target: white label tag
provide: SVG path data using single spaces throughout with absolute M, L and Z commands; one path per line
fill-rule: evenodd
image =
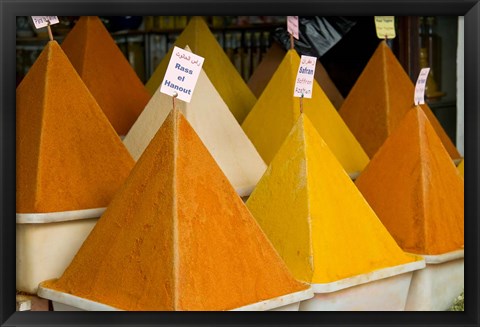
M 395 38 L 396 35 L 395 30 L 395 16 L 375 16 L 375 23 L 377 35 L 378 38 L 383 39 L 388 38 L 386 39 L 391 39 Z
M 47 26 L 48 24 L 49 21 L 51 26 L 52 25 L 59 23 L 58 17 L 56 16 L 31 16 L 33 22 L 36 29 L 39 29 Z
M 168 95 L 173 96 L 177 94 L 179 99 L 189 103 L 190 101 L 204 61 L 204 58 L 193 53 L 175 46 L 165 75 L 161 87 L 160 91 Z
M 430 69 L 431 68 L 424 68 L 420 71 L 416 84 L 415 89 L 414 100 L 414 104 L 416 105 L 423 104 L 425 103 L 424 99 L 425 91 L 425 87 Z
M 298 40 L 299 38 L 299 37 L 298 16 L 287 16 L 287 29 L 290 34 L 292 34 L 293 37 Z
M 311 98 L 312 96 L 313 83 L 316 63 L 317 59 L 316 57 L 302 55 L 296 79 L 294 91 L 294 97 L 298 97 Z

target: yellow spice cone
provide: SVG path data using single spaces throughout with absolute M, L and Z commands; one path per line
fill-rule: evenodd
M 387 44 L 382 40 L 346 98 L 339 111 L 340 115 L 363 147 L 371 159 L 383 143 L 400 122 L 408 109 L 413 107 L 414 85 L 405 71 Z M 460 158 L 460 154 L 427 104 L 421 106 L 453 160 Z
M 464 177 L 464 159 L 462 159 L 460 163 L 457 167 L 463 179 Z
M 419 258 L 404 253 L 382 224 L 316 130 L 306 115 L 301 115 L 247 202 L 247 206 L 297 279 L 310 283 L 328 283 L 380 269 L 417 261 Z
M 149 100 L 151 96 L 132 67 L 100 19 L 95 16 L 85 16 L 80 18 L 74 27 L 65 38 L 61 45 L 65 53 L 119 135 L 125 135 L 133 124 Z
M 16 90 L 16 203 L 17 213 L 42 213 L 106 207 L 127 177 L 134 165 L 134 161 L 123 144 L 105 115 L 56 41 L 50 41 L 46 46 Z
M 403 119 L 375 155 L 355 183 L 366 199 L 395 239 L 405 251 L 418 254 L 437 255 L 461 249 L 464 243 L 464 182 L 442 143 L 423 111 L 418 106 L 409 110 Z
M 183 48 L 188 45 L 192 52 L 205 58 L 204 63 L 202 67 L 236 119 L 241 124 L 248 113 L 255 103 L 256 99 L 222 48 L 218 43 L 205 21 L 200 17 L 193 17 L 190 21 L 187 26 L 175 41 L 174 45 L 178 47 Z M 173 46 L 157 67 L 147 83 L 146 86 L 152 96 L 162 83 L 173 50 Z
M 155 311 L 160 310 L 228 310 L 265 300 L 305 290 L 309 286 L 295 280 L 241 199 L 230 184 L 189 123 L 177 109 L 169 114 L 162 126 L 138 161 L 132 172 L 94 228 L 61 278 L 43 283 L 45 287 L 68 293 L 125 310 Z
M 293 97 L 294 86 L 298 68 L 300 63 L 300 58 L 294 50 L 289 50 L 261 96 L 243 123 L 242 127 L 266 163 L 270 163 L 298 118 L 300 114 L 300 98 Z M 367 155 L 343 121 L 340 116 L 316 81 L 314 80 L 312 99 L 303 98 L 303 110 L 347 172 L 353 174 L 360 172 L 365 167 L 369 160 Z
M 262 60 L 249 79 L 247 84 L 257 98 L 260 96 L 285 56 L 286 51 L 281 46 L 278 42 L 274 42 L 263 57 Z M 336 109 L 340 108 L 343 101 L 343 97 L 330 78 L 327 72 L 319 60 L 317 60 L 315 68 L 315 79 L 318 83 Z

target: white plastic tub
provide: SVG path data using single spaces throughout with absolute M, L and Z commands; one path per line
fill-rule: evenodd
M 69 264 L 105 209 L 105 208 L 34 214 L 16 214 L 16 289 L 31 294 L 36 294 L 38 285 L 41 281 L 60 277 L 64 270 Z
M 440 255 L 423 255 L 426 263 L 426 268 L 422 270 L 414 272 L 408 296 L 405 311 L 444 311 L 453 305 L 455 299 L 464 289 L 464 249 L 459 250 Z
M 38 296 L 52 301 L 54 311 L 124 311 L 113 307 L 69 294 L 45 288 L 40 285 L 38 289 Z M 313 292 L 311 287 L 306 290 L 294 293 L 248 305 L 232 310 L 230 311 L 298 311 L 300 301 L 308 299 L 313 297 Z
M 231 310 L 232 311 L 298 311 L 301 301 L 304 301 L 313 298 L 314 295 L 312 287 L 310 287 L 306 290 L 289 294 L 271 299 L 259 302 Z
M 299 311 L 404 311 L 409 288 L 412 277 L 414 271 L 425 267 L 425 260 L 420 260 L 415 262 L 393 267 L 383 269 L 330 283 L 320 284 L 312 284 L 312 289 L 315 294 L 313 298 L 300 303 Z

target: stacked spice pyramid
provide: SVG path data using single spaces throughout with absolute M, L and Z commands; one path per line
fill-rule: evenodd
M 413 106 L 414 86 L 411 80 L 386 43 L 382 40 L 348 95 L 339 111 L 340 115 L 363 147 L 371 159 L 376 152 L 402 119 L 406 112 Z M 461 156 L 427 104 L 421 106 L 452 159 L 457 159 Z
M 462 249 L 464 244 L 464 182 L 437 134 L 421 108 L 417 106 L 409 110 L 396 129 L 391 134 L 356 181 L 357 186 L 383 223 L 402 248 L 407 252 L 428 255 L 436 255 Z
M 300 116 L 300 98 L 292 97 L 298 68 L 300 64 L 300 58 L 295 50 L 289 50 L 261 96 L 243 123 L 242 127 L 266 163 L 269 164 Z M 313 99 L 303 98 L 303 110 L 344 168 L 349 173 L 353 174 L 363 170 L 369 160 L 362 148 L 348 128 L 316 81 L 313 80 Z
M 304 291 L 309 286 L 295 280 L 250 213 L 188 122 L 178 110 L 173 110 L 138 161 L 124 185 L 115 197 L 61 278 L 43 283 L 43 287 L 56 290 L 125 310 L 228 310 L 291 293 Z
M 44 213 L 106 207 L 133 167 L 134 161 L 122 143 L 112 126 L 56 41 L 50 41 L 42 52 L 16 90 L 16 201 L 17 213 Z
M 187 26 L 175 41 L 174 46 L 184 48 L 188 45 L 194 53 L 205 58 L 203 68 L 220 95 L 240 125 L 257 100 L 233 65 L 223 49 L 218 43 L 214 35 L 212 34 L 203 18 L 199 17 L 192 17 Z M 160 86 L 163 80 L 173 49 L 173 45 L 167 54 L 157 67 L 147 83 L 146 86 L 152 95 Z
M 277 42 L 273 42 L 271 47 L 267 51 L 262 60 L 249 79 L 247 84 L 258 99 L 285 56 L 286 51 Z M 315 68 L 315 79 L 318 83 L 336 109 L 340 108 L 343 101 L 343 97 L 338 90 L 330 78 L 327 72 L 318 59 Z
M 149 100 L 151 96 L 99 18 L 94 16 L 85 16 L 80 18 L 74 27 L 66 37 L 61 46 L 71 62 L 119 135 L 125 135 L 133 124 Z
M 249 195 L 265 171 L 266 165 L 220 96 L 202 68 L 191 101 L 187 103 L 176 99 L 176 107 L 180 109 L 207 148 L 230 182 L 240 196 L 245 196 Z M 140 157 L 165 120 L 172 106 L 172 97 L 161 92 L 159 87 L 123 141 L 135 160 Z
M 245 196 L 249 195 L 266 169 L 266 165 L 218 93 L 202 68 L 190 104 L 176 99 L 176 108 L 180 109 L 194 129 L 230 182 L 240 196 Z M 168 115 L 172 104 L 172 97 L 161 92 L 159 87 L 140 116 L 124 139 L 124 143 L 136 161 L 140 157 Z
M 329 283 L 381 269 L 416 262 L 420 258 L 403 252 L 366 202 L 325 142 L 317 132 L 307 116 L 303 114 L 299 118 L 254 191 L 246 203 L 249 209 L 296 278 L 309 283 Z

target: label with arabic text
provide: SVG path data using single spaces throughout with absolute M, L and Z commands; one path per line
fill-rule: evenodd
M 297 74 L 294 90 L 294 97 L 299 97 L 310 98 L 312 97 L 312 93 L 314 78 L 315 68 L 317 59 L 316 57 L 301 55 L 300 65 Z
M 430 68 L 422 68 L 419 74 L 418 78 L 416 82 L 414 97 L 414 104 L 416 105 L 423 104 L 425 103 L 424 99 L 425 93 L 426 84 Z
M 204 58 L 193 53 L 175 46 L 165 75 L 161 87 L 160 91 L 165 94 L 172 96 L 177 95 L 178 99 L 186 102 L 190 102 L 204 61 Z
M 45 27 L 50 23 L 50 25 L 53 25 L 59 23 L 59 20 L 57 16 L 31 16 L 33 22 L 36 29 L 39 29 Z

